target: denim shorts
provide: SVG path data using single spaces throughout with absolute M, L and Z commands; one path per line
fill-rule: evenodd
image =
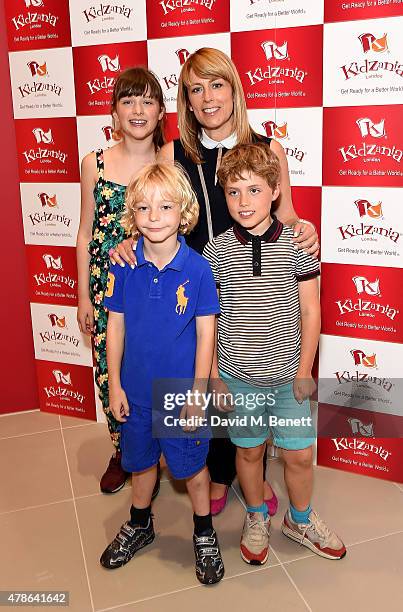
M 173 438 L 153 437 L 152 422 L 152 408 L 130 404 L 130 413 L 126 422 L 121 424 L 121 436 L 122 468 L 128 472 L 140 472 L 148 469 L 158 463 L 161 455 L 163 453 L 169 469 L 174 479 L 183 479 L 191 477 L 198 472 L 205 466 L 209 445 L 209 438 L 204 435 L 204 437 L 197 437 L 197 431 L 180 437 Z
M 253 448 L 261 445 L 271 436 L 275 446 L 289 450 L 299 450 L 307 448 L 316 442 L 316 434 L 312 422 L 309 399 L 305 400 L 299 405 L 294 396 L 292 383 L 264 388 L 251 385 L 220 371 L 220 377 L 227 385 L 234 399 L 234 411 L 224 415 L 229 418 L 228 433 L 232 442 L 237 446 L 245 448 Z

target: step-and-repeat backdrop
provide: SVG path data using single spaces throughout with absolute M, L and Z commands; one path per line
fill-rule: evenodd
M 76 320 L 77 288 L 75 245 L 80 213 L 79 161 L 88 151 L 113 145 L 109 103 L 115 78 L 121 69 L 136 64 L 146 65 L 157 74 L 166 97 L 168 138 L 176 137 L 176 97 L 179 72 L 188 55 L 204 45 L 219 48 L 232 56 L 241 76 L 253 129 L 279 140 L 287 152 L 295 208 L 300 216 L 312 219 L 321 230 L 323 324 L 319 358 L 318 425 L 325 435 L 318 440 L 319 464 L 403 482 L 403 411 L 399 389 L 403 358 L 403 249 L 402 154 L 403 116 L 403 0 L 310 0 L 48 0 L 5 0 L 11 77 L 21 188 L 21 201 L 30 278 L 31 312 L 41 410 L 90 419 L 102 418 L 94 385 L 92 352 L 89 339 L 80 333 Z

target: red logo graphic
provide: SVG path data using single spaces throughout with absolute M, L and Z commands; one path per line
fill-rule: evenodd
M 381 38 L 377 39 L 374 35 L 370 33 L 365 33 L 367 34 L 362 34 L 358 37 L 361 43 L 364 54 L 370 51 L 380 53 L 384 52 L 388 50 L 387 37 L 386 32 Z
M 104 73 L 108 71 L 114 72 L 118 72 L 121 70 L 120 65 L 119 59 L 119 55 L 116 55 L 115 58 L 110 58 L 108 55 L 104 54 L 98 57 L 98 60 L 100 64 L 101 68 Z
M 19 168 L 21 182 L 50 183 L 64 182 L 73 183 L 80 180 L 78 160 L 78 152 L 76 118 L 28 119 L 15 120 Z M 46 200 L 45 196 L 40 196 L 42 205 Z
M 113 140 L 114 140 L 114 131 L 112 127 L 112 126 L 107 125 L 109 126 L 106 126 L 102 127 L 102 131 L 106 140 L 108 143 Z
M 50 129 L 46 132 L 41 128 L 34 128 L 32 131 L 36 140 L 38 144 L 42 143 L 47 144 L 54 144 L 54 142 L 52 134 L 52 130 Z
M 37 245 L 28 245 L 27 250 L 27 260 L 29 268 L 30 294 L 30 301 L 35 302 L 51 304 L 54 309 L 58 305 L 70 305 L 75 306 L 77 302 L 77 269 L 74 248 L 60 246 L 56 247 Z M 54 227 L 64 223 L 65 226 L 71 221 L 63 215 L 44 211 L 31 216 L 32 225 L 42 224 Z M 62 323 L 57 324 L 57 315 L 51 314 L 49 318 L 53 327 L 63 327 Z M 61 323 L 66 322 L 61 319 Z
M 187 49 L 181 48 L 183 49 L 176 50 L 175 52 L 179 60 L 181 66 L 184 64 L 190 55 L 189 51 L 185 50 Z
M 71 44 L 69 10 L 69 4 L 67 0 L 5 0 L 5 11 L 9 24 L 7 31 L 10 51 L 21 50 L 46 49 L 58 47 L 66 47 Z
M 354 365 L 361 365 L 367 368 L 377 368 L 376 354 L 375 353 L 371 355 L 367 355 L 361 350 L 357 349 L 355 350 L 351 350 L 350 352 L 352 356 L 354 361 Z
M 46 67 L 46 62 L 41 65 L 37 63 L 39 62 L 34 61 L 30 61 L 27 65 L 30 70 L 33 77 L 37 76 L 41 77 L 48 76 L 47 65 Z
M 356 418 L 349 417 L 348 419 L 349 425 L 350 423 L 351 430 L 354 436 L 365 437 L 374 437 L 374 424 L 371 422 L 364 424 L 360 419 Z
M 277 125 L 274 121 L 268 121 L 261 123 L 266 132 L 266 135 L 270 138 L 283 139 L 288 137 L 287 122 L 285 122 L 281 125 Z
M 368 281 L 366 277 L 362 276 L 356 276 L 351 279 L 354 283 L 358 294 L 366 293 L 367 295 L 374 296 L 381 296 L 379 285 L 379 278 L 372 282 Z
M 186 35 L 204 35 L 212 33 L 225 32 L 230 31 L 230 0 L 146 0 L 147 29 L 148 39 L 178 37 Z M 214 44 L 201 44 L 197 46 L 217 46 Z
M 385 126 L 385 120 L 383 119 L 375 124 L 371 119 L 367 118 L 361 118 L 356 121 L 361 133 L 362 137 L 365 138 L 369 136 L 376 138 L 386 137 Z
M 343 240 L 355 237 L 359 237 L 365 241 L 375 241 L 378 236 L 388 238 L 397 244 L 401 234 L 392 227 L 383 227 L 379 225 L 360 223 L 358 226 L 351 223 L 337 228 L 339 231 Z M 383 219 L 382 202 L 371 204 L 367 199 L 357 199 L 354 203 L 358 211 L 360 218 L 368 217 L 371 220 L 378 220 Z
M 147 45 L 146 41 L 126 43 L 73 47 L 74 77 L 77 113 L 79 115 L 92 115 L 96 114 L 105 115 L 110 113 L 110 101 L 116 79 L 119 72 L 130 66 L 137 65 L 147 66 Z
M 42 207 L 46 207 L 47 206 L 51 208 L 57 207 L 58 203 L 57 202 L 56 194 L 49 196 L 47 193 L 43 192 L 37 195 L 40 201 Z
M 48 314 L 48 317 L 50 320 L 52 327 L 66 328 L 67 327 L 66 322 L 66 318 L 64 317 L 59 318 L 56 314 L 52 313 L 53 314 Z
M 303 26 L 295 28 L 287 28 L 287 37 L 278 38 L 279 30 L 265 30 L 231 33 L 231 48 L 232 58 L 239 71 L 248 107 L 254 108 L 296 107 L 322 106 L 323 62 L 323 26 Z
M 383 218 L 382 206 L 382 202 L 378 202 L 377 204 L 371 204 L 368 200 L 360 199 L 354 202 L 358 210 L 360 217 L 368 216 L 372 219 L 378 219 Z
M 49 254 L 44 254 L 42 257 L 44 261 L 47 268 L 48 269 L 62 270 L 63 268 L 61 257 L 60 255 L 56 258 Z
M 403 125 L 400 107 L 390 105 L 377 107 L 371 106 L 335 108 L 325 108 L 323 114 L 324 119 L 323 128 L 323 147 L 326 154 L 323 158 L 323 185 L 366 186 L 377 186 L 381 185 L 385 187 L 401 186 L 403 174 L 402 162 L 403 154 L 401 143 L 403 135 Z M 379 116 L 372 116 L 375 108 L 379 112 Z
M 261 44 L 261 46 L 264 52 L 267 60 L 275 59 L 278 60 L 282 60 L 289 59 L 288 50 L 288 42 L 284 41 L 282 45 L 278 45 L 272 41 L 266 41 Z
M 56 370 L 51 371 L 54 376 L 57 383 L 60 383 L 65 385 L 72 386 L 71 374 L 68 371 L 65 375 L 61 370 Z

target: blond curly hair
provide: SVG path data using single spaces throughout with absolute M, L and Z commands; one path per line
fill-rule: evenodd
M 179 204 L 181 216 L 178 232 L 184 235 L 188 234 L 197 224 L 199 216 L 199 205 L 195 194 L 192 188 L 186 172 L 179 163 L 160 161 L 146 165 L 135 179 L 130 182 L 126 190 L 125 207 L 121 220 L 121 224 L 127 234 L 137 239 L 140 235 L 136 222 L 135 205 L 145 200 L 146 196 L 153 188 L 158 187 L 166 200 Z

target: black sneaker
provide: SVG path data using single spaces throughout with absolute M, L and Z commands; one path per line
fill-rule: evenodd
M 102 566 L 108 569 L 114 569 L 125 565 L 134 555 L 138 551 L 149 544 L 151 544 L 155 537 L 153 525 L 152 514 L 146 527 L 137 526 L 133 526 L 128 522 L 123 524 L 119 532 L 113 541 L 105 550 L 100 558 L 100 562 Z
M 217 536 L 215 531 L 213 530 L 210 536 L 201 536 L 197 537 L 194 533 L 193 538 L 195 556 L 196 574 L 197 579 L 203 584 L 213 584 L 218 582 L 224 577 L 224 567 L 221 555 Z

